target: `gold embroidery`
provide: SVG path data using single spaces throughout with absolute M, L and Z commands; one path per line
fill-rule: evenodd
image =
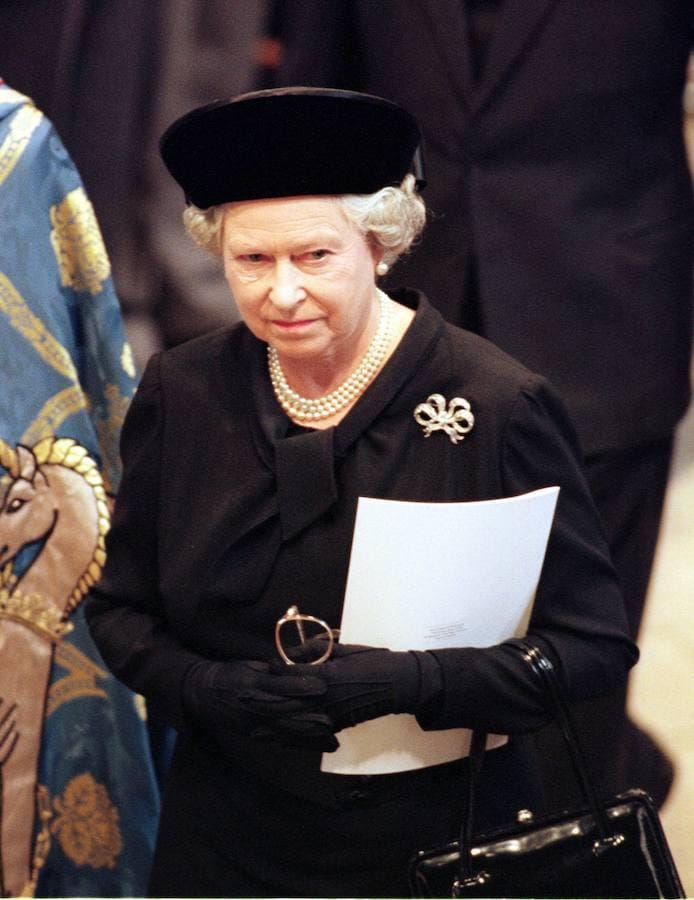
M 120 430 L 124 422 L 130 399 L 129 397 L 123 395 L 117 384 L 110 384 L 105 386 L 104 393 L 108 408 L 108 425 L 111 432 L 109 436 L 111 438 L 110 443 L 114 443 L 113 438 Z
M 10 594 L 7 588 L 1 588 L 0 593 L 0 619 L 8 619 L 25 625 L 41 636 L 51 641 L 56 642 L 74 629 L 73 624 L 63 619 L 62 613 L 54 604 L 37 594 L 23 594 L 17 590 Z
M 128 376 L 134 379 L 136 376 L 136 370 L 132 348 L 130 344 L 126 341 L 123 346 L 120 360 L 123 369 Z
M 51 824 L 51 834 L 56 835 L 64 854 L 79 866 L 87 865 L 95 869 L 115 867 L 116 861 L 123 848 L 118 811 L 111 801 L 105 786 L 96 782 L 91 773 L 84 773 L 72 779 L 67 785 L 61 797 L 54 798 L 53 805 L 57 815 Z
M 125 418 L 130 399 L 122 394 L 118 386 L 114 384 L 108 384 L 104 390 L 104 395 L 107 405 L 108 413 L 106 418 L 97 421 L 96 426 L 98 440 L 103 462 L 102 469 L 104 480 L 104 486 L 107 493 L 114 493 L 113 487 L 110 483 L 108 477 L 109 472 L 118 471 L 120 467 L 119 448 L 118 438 Z
M 68 193 L 62 202 L 50 208 L 50 218 L 53 226 L 50 236 L 60 273 L 61 285 L 70 287 L 79 292 L 87 290 L 94 296 L 102 290 L 104 281 L 110 276 L 110 264 L 92 205 L 83 188 L 79 187 Z
M 78 376 L 68 351 L 50 334 L 41 320 L 31 312 L 26 302 L 4 273 L 0 272 L 0 311 L 8 316 L 11 324 L 34 348 L 47 364 L 77 385 Z
M 46 437 L 53 435 L 67 418 L 83 409 L 87 408 L 86 398 L 80 387 L 73 385 L 62 390 L 47 400 L 30 426 L 23 435 L 20 442 L 27 446 L 31 446 Z
M 11 802 L 16 814 L 16 846 L 26 848 L 14 860 L 12 891 L 22 891 L 27 880 L 31 891 L 32 868 L 30 853 L 32 842 L 36 780 L 36 763 L 40 750 L 40 723 L 46 712 L 46 696 L 49 712 L 78 694 L 98 694 L 102 685 L 95 684 L 100 670 L 86 667 L 78 654 L 60 653 L 58 658 L 67 663 L 66 677 L 53 688 L 50 684 L 51 647 L 46 631 L 41 639 L 34 635 L 35 627 L 46 614 L 52 619 L 50 626 L 70 627 L 69 613 L 100 575 L 105 558 L 104 538 L 109 526 L 109 511 L 100 473 L 86 449 L 71 439 L 48 436 L 30 448 L 20 444 L 12 447 L 0 440 L 0 461 L 6 473 L 2 490 L 3 502 L 0 511 L 0 584 L 4 609 L 0 607 L 0 627 L 6 640 L 0 668 L 14 668 L 19 681 L 17 685 L 19 706 L 26 728 L 22 735 L 24 752 L 9 759 L 13 767 L 7 770 L 7 784 L 12 786 Z M 67 801 L 61 832 L 64 841 L 70 837 L 65 818 L 73 811 Z M 21 551 L 33 545 L 31 559 Z M 54 631 L 49 639 L 62 648 Z
M 19 108 L 10 121 L 9 128 L 9 133 L 0 147 L 0 185 L 5 181 L 14 169 L 25 150 L 32 135 L 43 119 L 43 114 L 32 105 L 28 105 Z
M 9 474 L 5 498 L 5 510 L 0 512 L 0 530 L 6 563 L 3 570 L 0 587 L 8 587 L 7 595 L 13 594 L 17 579 L 12 573 L 15 557 L 23 546 L 44 539 L 50 552 L 40 554 L 22 578 L 22 593 L 26 596 L 51 596 L 55 607 L 66 618 L 100 577 L 105 560 L 105 537 L 110 525 L 110 511 L 102 478 L 96 463 L 74 439 L 47 437 L 37 443 L 31 450 L 20 445 L 14 450 L 0 439 L 0 461 Z M 0 608 L 0 618 L 24 619 L 29 626 L 35 623 L 36 600 L 31 600 L 32 611 L 23 606 Z M 16 501 L 27 507 L 31 504 L 31 516 L 10 517 L 5 513 L 13 498 L 13 491 L 17 494 Z M 47 570 L 54 559 L 61 560 L 65 565 Z
M 56 465 L 73 470 L 82 477 L 91 489 L 96 500 L 97 516 L 97 533 L 91 561 L 79 579 L 77 585 L 71 593 L 67 607 L 68 612 L 74 609 L 86 593 L 99 579 L 106 558 L 105 547 L 105 536 L 110 526 L 110 513 L 102 478 L 96 463 L 87 453 L 86 449 L 70 438 L 54 438 L 50 437 L 41 441 L 32 449 L 39 465 Z
M 88 696 L 106 698 L 107 694 L 105 690 L 97 686 L 96 679 L 108 679 L 108 673 L 97 665 L 87 656 L 71 643 L 67 642 L 62 642 L 57 645 L 55 655 L 55 662 L 63 668 L 68 670 L 69 674 L 55 681 L 50 687 L 47 701 L 46 718 L 54 712 L 63 704 L 80 697 Z
M 50 851 L 52 841 L 50 831 L 49 822 L 52 816 L 49 791 L 44 785 L 37 785 L 37 794 L 36 799 L 38 820 L 40 824 L 40 829 L 35 841 L 30 882 L 26 884 L 20 893 L 20 897 L 34 897 L 40 872 L 44 865 Z

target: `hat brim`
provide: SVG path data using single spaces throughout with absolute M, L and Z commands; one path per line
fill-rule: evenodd
M 250 93 L 225 101 L 217 101 L 190 112 L 172 124 L 161 138 L 160 149 L 166 166 L 182 188 L 188 201 L 201 208 L 234 201 L 306 195 L 370 194 L 388 185 L 399 184 L 411 168 L 421 136 L 415 119 L 395 103 L 373 95 L 330 89 L 296 87 Z

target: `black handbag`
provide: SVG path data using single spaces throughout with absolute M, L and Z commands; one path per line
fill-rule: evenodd
M 473 837 L 475 779 L 481 769 L 487 735 L 475 731 L 470 752 L 471 768 L 459 839 L 443 847 L 419 851 L 410 862 L 409 877 L 413 897 L 578 898 L 681 898 L 685 895 L 653 801 L 645 791 L 633 789 L 601 802 L 591 781 L 566 702 L 551 662 L 538 648 L 522 642 L 519 647 L 524 659 L 542 680 L 559 723 L 586 806 L 535 820 L 526 810 L 519 813 L 519 822 L 483 835 Z

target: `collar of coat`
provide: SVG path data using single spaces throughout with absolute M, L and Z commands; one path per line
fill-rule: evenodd
M 378 416 L 393 403 L 399 391 L 418 369 L 420 362 L 444 328 L 443 319 L 420 293 L 408 290 L 396 293 L 396 300 L 415 309 L 415 318 L 396 349 L 374 381 L 343 420 L 335 427 L 317 430 L 302 429 L 298 434 L 275 400 L 265 364 L 252 366 L 253 397 L 257 413 L 255 438 L 257 449 L 267 466 L 275 470 L 277 497 L 283 540 L 289 540 L 309 525 L 332 506 L 338 498 L 335 470 L 335 461 L 347 453 L 350 447 Z M 265 347 L 259 343 L 259 351 L 265 359 Z

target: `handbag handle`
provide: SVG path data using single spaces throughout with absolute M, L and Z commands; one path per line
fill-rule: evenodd
M 612 833 L 607 812 L 599 797 L 590 775 L 571 714 L 554 666 L 547 656 L 537 647 L 525 641 L 518 641 L 507 645 L 521 652 L 522 658 L 540 680 L 544 688 L 548 703 L 559 725 L 570 756 L 572 767 L 582 795 L 593 817 L 599 835 L 593 846 L 593 850 L 596 855 L 609 848 L 623 843 L 625 837 L 618 833 Z M 487 734 L 482 731 L 474 731 L 471 740 L 470 759 L 471 763 L 467 794 L 465 800 L 459 840 L 459 859 L 458 876 L 454 884 L 454 896 L 459 888 L 485 881 L 484 873 L 474 873 L 471 853 L 473 837 L 476 782 L 483 763 Z

